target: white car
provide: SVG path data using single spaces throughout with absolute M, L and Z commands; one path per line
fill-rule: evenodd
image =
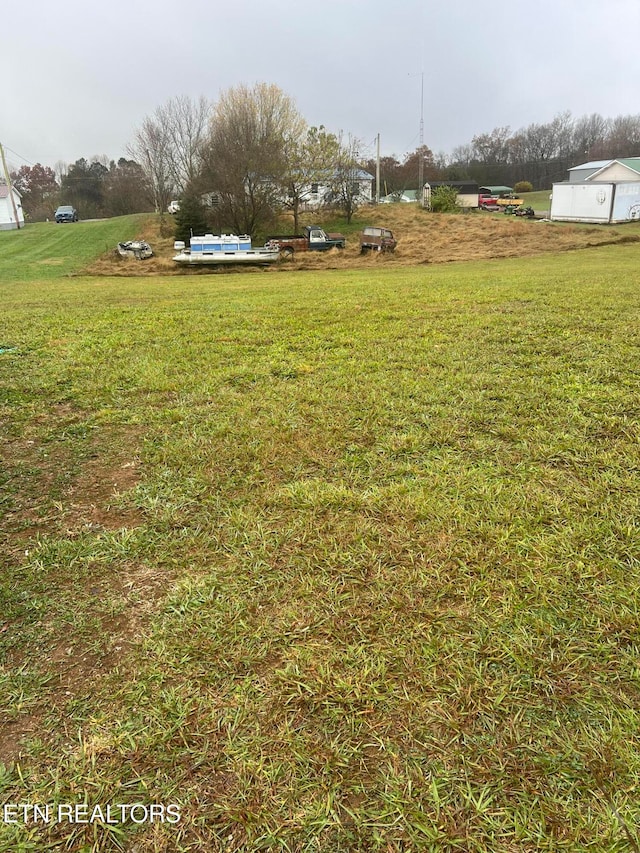
M 171 214 L 175 214 L 179 211 L 180 207 L 179 201 L 177 200 L 172 200 L 168 206 L 168 212 Z

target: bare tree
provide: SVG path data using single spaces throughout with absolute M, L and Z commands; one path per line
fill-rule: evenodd
M 254 235 L 259 227 L 266 223 L 282 201 L 282 187 L 287 184 L 291 160 L 306 126 L 292 99 L 275 85 L 260 83 L 251 88 L 240 86 L 228 90 L 222 94 L 214 109 L 206 155 L 205 175 L 210 190 L 218 194 L 220 217 L 237 231 Z
M 159 106 L 151 116 L 146 117 L 135 135 L 133 143 L 127 147 L 128 154 L 142 166 L 153 194 L 153 201 L 156 211 L 163 212 L 172 198 L 181 196 L 202 174 L 203 154 L 211 111 L 210 103 L 203 96 L 196 100 L 182 96 L 170 99 L 163 105 Z
M 209 124 L 211 119 L 212 107 L 209 101 L 203 97 L 194 100 L 186 96 L 172 98 L 156 110 L 155 117 L 166 133 L 168 152 L 168 167 L 172 182 L 178 195 L 182 195 L 188 187 L 193 187 L 202 173 L 204 151 L 207 140 Z
M 468 143 L 454 148 L 447 164 L 447 166 L 455 165 L 468 167 L 474 159 L 475 153 L 473 145 Z
M 330 193 L 327 201 L 342 210 L 348 222 L 351 222 L 354 213 L 361 203 L 360 173 L 361 169 L 360 164 L 361 157 L 359 140 L 349 135 L 346 142 L 341 135 L 339 142 L 339 147 L 336 160 L 330 180 Z
M 168 134 L 157 117 L 146 117 L 136 134 L 133 143 L 127 147 L 127 151 L 133 159 L 142 166 L 152 193 L 155 211 L 163 213 L 166 209 L 176 190 L 170 163 L 170 146 Z
M 589 159 L 593 156 L 592 152 L 606 137 L 608 133 L 609 122 L 596 112 L 590 115 L 586 115 L 574 122 L 571 147 L 573 156 L 578 160 Z
M 640 152 L 640 115 L 628 115 L 626 116 L 618 116 L 610 121 L 609 128 L 603 143 L 602 149 L 604 157 L 630 157 L 637 156 Z
M 54 164 L 54 170 L 58 183 L 67 175 L 68 171 L 68 165 L 65 161 L 59 160 Z
M 560 157 L 569 153 L 572 139 L 572 120 L 569 112 L 559 113 L 551 122 L 544 124 L 531 124 L 522 132 L 527 142 L 526 148 L 527 160 L 534 161 L 543 161 Z
M 473 158 L 479 162 L 489 164 L 506 163 L 508 159 L 510 131 L 510 127 L 496 127 L 492 132 L 474 136 L 472 140 Z

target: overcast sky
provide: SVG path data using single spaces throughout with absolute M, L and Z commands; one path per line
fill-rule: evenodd
M 544 123 L 566 109 L 576 117 L 595 112 L 607 117 L 640 113 L 638 76 L 640 0 L 345 0 L 325 0 L 315 3 L 287 0 L 192 0 L 183 4 L 166 0 L 26 0 L 8 3 L 4 12 L 1 58 L 4 79 L 0 88 L 0 138 L 12 167 L 39 162 L 48 165 L 101 155 L 118 160 L 144 118 L 173 95 L 216 98 L 220 91 L 239 84 L 274 83 L 292 97 L 308 122 L 360 138 L 367 154 L 375 155 L 375 137 L 380 133 L 382 154 L 404 155 L 419 145 L 421 111 L 424 117 L 424 142 L 435 152 L 449 153 L 478 134 L 506 125 L 514 131 L 533 122 Z

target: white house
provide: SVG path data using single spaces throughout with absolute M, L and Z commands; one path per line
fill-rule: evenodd
M 312 183 L 302 189 L 300 195 L 301 201 L 300 210 L 312 211 L 331 204 L 332 196 L 335 191 L 335 182 L 328 176 L 326 180 Z M 351 176 L 352 186 L 350 187 L 356 207 L 373 203 L 373 191 L 374 177 L 369 173 L 361 169 L 356 169 Z M 210 191 L 201 195 L 202 204 L 207 207 L 214 207 L 221 203 L 222 197 L 218 191 Z M 281 204 L 286 205 L 287 199 L 277 188 L 276 182 L 268 178 L 262 178 L 265 188 L 273 191 L 274 196 L 278 196 Z M 175 202 L 178 210 L 179 202 Z
M 620 223 L 640 219 L 640 157 L 587 162 L 569 169 L 569 181 L 553 184 L 550 218 L 557 221 L 568 221 L 589 222 L 601 224 Z
M 20 228 L 24 226 L 24 215 L 21 203 L 21 196 L 19 192 L 13 188 L 10 195 L 9 188 L 6 184 L 0 184 L 0 230 L 12 230 Z
M 333 190 L 331 180 L 324 182 L 313 183 L 304 191 L 302 208 L 308 210 L 315 210 L 330 203 Z M 373 203 L 373 189 L 374 177 L 369 173 L 361 169 L 356 169 L 352 176 L 353 185 L 351 189 L 357 206 Z

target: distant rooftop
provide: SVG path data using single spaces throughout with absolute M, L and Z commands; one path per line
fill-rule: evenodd
M 631 157 L 629 158 L 613 158 L 606 160 L 591 161 L 571 168 L 567 171 L 592 169 L 590 170 L 597 171 L 613 163 L 618 162 L 635 171 L 640 172 L 640 157 Z
M 619 158 L 618 161 L 628 167 L 636 171 L 640 172 L 640 157 L 633 157 L 631 158 Z
M 578 170 L 588 169 L 588 168 L 596 170 L 604 167 L 615 160 L 609 159 L 607 160 L 592 161 L 585 163 L 581 164 L 570 168 L 569 171 Z

